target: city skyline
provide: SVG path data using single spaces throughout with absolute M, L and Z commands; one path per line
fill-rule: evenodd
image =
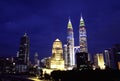
M 27 33 L 29 38 L 30 38 L 30 57 L 33 57 L 36 51 L 38 54 L 39 58 L 42 58 L 47 57 L 52 55 L 52 44 L 56 38 L 60 39 L 63 45 L 66 44 L 67 30 L 67 26 L 69 18 L 69 15 L 73 26 L 74 36 L 75 46 L 79 46 L 79 28 L 80 20 L 81 12 L 86 26 L 87 36 L 88 50 L 90 54 L 94 54 L 98 52 L 103 52 L 104 50 L 105 49 L 110 48 L 114 45 L 112 44 L 120 43 L 119 33 L 120 29 L 120 18 L 119 16 L 120 12 L 120 8 L 119 3 L 120 1 L 116 0 L 116 2 L 111 0 L 109 1 L 110 0 L 103 1 L 105 0 L 97 1 L 93 0 L 93 1 L 82 0 L 78 0 L 54 1 L 56 0 L 48 1 L 41 1 L 37 0 L 33 1 L 31 0 L 27 1 L 21 0 L 14 1 L 4 0 L 0 0 L 0 13 L 0 28 L 1 26 L 0 33 L 0 39 L 1 37 L 0 44 L 0 55 L 4 57 L 5 56 L 16 56 L 18 49 L 19 51 L 20 38 L 24 35 L 25 31 Z

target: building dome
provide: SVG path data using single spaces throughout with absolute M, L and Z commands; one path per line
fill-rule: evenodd
M 54 41 L 60 41 L 58 38 Z

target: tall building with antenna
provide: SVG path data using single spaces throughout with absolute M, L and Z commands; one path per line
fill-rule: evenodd
M 84 21 L 82 17 L 83 16 L 81 16 L 79 28 L 79 38 L 80 48 L 80 52 L 76 54 L 77 62 L 77 68 L 82 68 L 83 66 L 87 67 L 89 62 L 90 62 L 90 54 L 88 53 L 87 40 L 86 30 Z
M 34 64 L 35 66 L 39 66 L 40 64 L 38 56 L 38 54 L 39 53 L 35 52 L 34 57 Z
M 90 62 L 90 54 L 88 53 L 87 38 L 85 24 L 83 19 L 81 15 L 80 21 L 79 30 L 79 46 L 74 46 L 74 34 L 72 24 L 70 18 L 69 19 L 67 31 L 67 44 L 64 45 L 64 55 L 65 65 L 67 69 L 70 68 L 68 69 L 72 68 L 71 69 L 75 67 L 76 67 L 77 64 L 75 63 L 79 63 L 76 61 L 78 61 L 77 59 L 79 59 L 80 59 L 85 62 L 80 63 L 80 66 L 82 63 L 82 65 L 86 65 L 88 62 L 89 60 Z M 76 58 L 78 58 L 76 59 L 74 59 Z
M 26 72 L 27 70 L 27 68 L 29 64 L 29 38 L 26 32 L 21 38 L 20 40 L 20 44 L 18 53 L 17 57 L 18 59 L 17 63 L 17 67 L 16 67 L 18 72 Z
M 83 16 L 81 16 L 79 28 L 79 38 L 80 48 L 80 52 L 84 52 L 88 53 L 87 40 L 86 30 L 84 21 L 82 17 Z
M 75 61 L 74 48 L 74 34 L 72 24 L 70 18 L 69 19 L 67 30 L 67 52 L 66 59 L 68 60 L 65 60 L 65 63 L 67 67 L 73 67 L 75 65 Z

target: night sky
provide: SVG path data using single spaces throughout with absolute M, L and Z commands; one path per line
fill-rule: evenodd
M 30 56 L 32 60 L 35 52 L 38 52 L 39 56 L 40 59 L 46 57 L 48 57 L 52 55 L 52 45 L 56 38 L 59 38 L 62 42 L 63 46 L 66 43 L 68 18 L 70 17 L 72 22 L 75 40 L 75 45 L 78 46 L 79 44 L 79 25 L 81 12 L 85 22 L 87 34 L 88 49 L 90 54 L 94 54 L 99 52 L 103 52 L 105 48 L 110 48 L 114 45 L 112 44 L 120 43 L 120 0 L 0 0 L 0 56 L 5 57 L 9 57 L 13 56 L 15 57 L 18 50 L 19 49 L 20 39 L 24 34 L 26 31 L 30 39 Z

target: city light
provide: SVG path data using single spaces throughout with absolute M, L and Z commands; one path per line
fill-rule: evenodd
M 27 79 L 29 79 L 35 81 L 43 81 L 41 80 L 37 77 L 31 77 Z

